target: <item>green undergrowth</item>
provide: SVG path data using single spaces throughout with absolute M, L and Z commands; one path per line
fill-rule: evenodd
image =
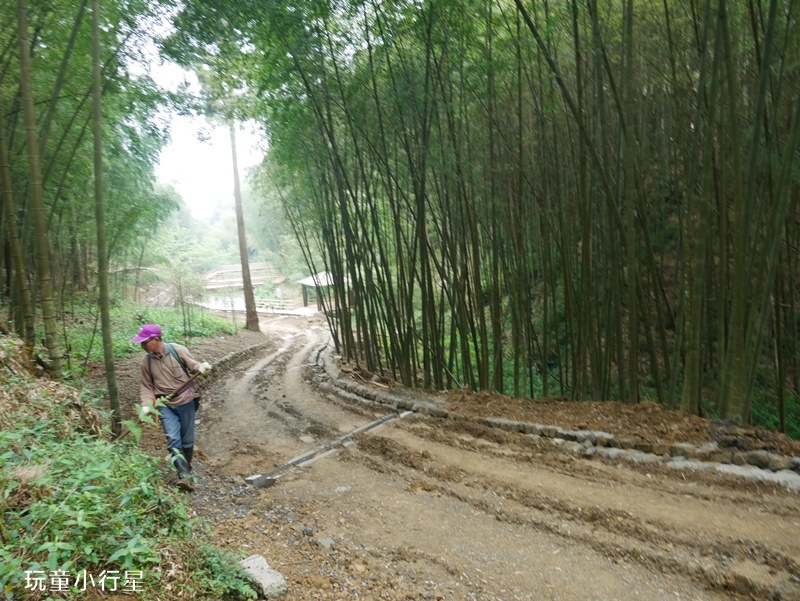
M 113 303 L 110 309 L 111 325 L 111 344 L 116 358 L 121 358 L 140 351 L 139 347 L 130 343 L 142 324 L 151 323 L 159 325 L 167 340 L 186 344 L 195 338 L 205 338 L 217 336 L 233 336 L 239 327 L 233 322 L 196 307 L 173 308 L 169 307 L 147 307 L 125 300 L 118 300 Z M 65 324 L 61 336 L 61 341 L 66 353 L 65 367 L 73 373 L 80 373 L 90 361 L 103 361 L 103 345 L 96 303 L 92 298 L 83 303 L 73 303 L 70 313 L 64 316 Z
M 142 324 L 153 323 L 161 326 L 165 339 L 187 345 L 195 338 L 235 335 L 239 327 L 233 322 L 196 307 L 171 308 L 143 306 L 127 300 L 115 300 L 110 309 L 112 347 L 115 358 L 122 358 L 141 351 L 139 347 L 130 343 L 130 339 L 135 336 Z M 60 342 L 66 352 L 64 366 L 67 375 L 81 375 L 92 361 L 103 361 L 103 351 L 99 315 L 95 299 L 86 298 L 72 303 L 63 319 L 64 326 L 60 333 Z M 42 330 L 39 340 L 45 335 Z
M 239 328 L 236 323 L 196 307 L 148 307 L 126 300 L 116 299 L 110 308 L 111 328 L 111 344 L 115 358 L 120 359 L 141 351 L 138 345 L 131 344 L 130 340 L 135 336 L 142 324 L 153 323 L 160 326 L 167 340 L 188 345 L 193 339 L 235 335 Z M 61 330 L 59 340 L 65 352 L 63 369 L 66 378 L 81 377 L 92 362 L 103 361 L 103 342 L 100 329 L 100 319 L 96 299 L 87 298 L 73 302 L 63 317 L 64 326 Z M 44 339 L 44 329 L 38 335 L 38 339 Z
M 163 485 L 157 460 L 141 451 L 132 440 L 111 442 L 103 430 L 108 418 L 98 407 L 98 400 L 92 393 L 27 375 L 15 358 L 20 342 L 0 335 L 0 509 L 3 515 L 0 531 L 0 587 L 4 599 L 79 599 L 94 591 L 93 599 L 124 592 L 143 600 L 212 599 L 246 599 L 256 597 L 233 556 L 210 545 L 211 535 L 201 522 L 189 518 L 180 497 Z

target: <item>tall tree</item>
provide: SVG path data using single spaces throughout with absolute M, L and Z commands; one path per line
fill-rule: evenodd
M 112 430 L 116 436 L 121 433 L 121 415 L 118 391 L 115 374 L 114 356 L 112 342 L 112 326 L 110 316 L 110 302 L 105 217 L 105 205 L 103 181 L 102 94 L 100 20 L 100 9 L 99 0 L 92 0 L 92 54 L 94 167 L 95 212 L 96 220 L 99 299 L 106 380 L 108 388 L 110 406 L 112 411 Z
M 637 243 L 637 211 L 635 178 L 636 174 L 636 149 L 635 131 L 636 127 L 635 106 L 636 73 L 634 65 L 634 54 L 633 21 L 634 17 L 633 0 L 626 0 L 624 20 L 625 70 L 625 107 L 624 124 L 625 146 L 624 150 L 625 164 L 625 222 L 627 245 L 626 265 L 627 269 L 628 341 L 628 385 L 627 396 L 629 402 L 635 403 L 639 402 L 639 309 L 638 305 L 639 271 L 639 263 Z
M 45 342 L 49 356 L 49 370 L 53 379 L 61 380 L 62 352 L 59 344 L 51 269 L 50 242 L 44 204 L 34 101 L 33 92 L 27 0 L 17 0 L 18 39 L 20 54 L 20 92 L 24 113 L 28 159 L 28 186 L 30 205 L 33 216 L 35 232 L 36 265 L 39 284 L 39 294 L 45 331 Z
M 10 161 L 5 134 L 6 128 L 4 113 L 5 107 L 2 90 L 0 88 L 0 180 L 2 187 L 3 214 L 6 228 L 8 245 L 11 253 L 11 263 L 14 274 L 14 282 L 19 300 L 19 310 L 21 314 L 23 326 L 24 356 L 26 361 L 31 362 L 33 358 L 35 340 L 34 309 L 27 278 L 27 272 L 25 266 L 17 225 L 17 218 L 15 210 Z
M 235 123 L 231 118 L 229 125 L 234 183 L 234 193 L 239 249 L 242 274 L 246 316 L 246 329 L 259 332 L 259 321 L 255 303 L 252 282 L 250 272 L 248 251 L 245 228 L 236 146 Z

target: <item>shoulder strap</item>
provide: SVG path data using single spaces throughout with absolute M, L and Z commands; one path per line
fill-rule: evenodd
M 171 344 L 165 342 L 165 348 L 172 354 L 183 370 L 187 377 L 191 377 L 186 366 L 179 356 L 177 352 Z M 147 360 L 148 358 L 148 370 L 150 373 L 151 380 L 153 380 L 153 386 L 154 384 L 154 379 L 152 373 L 151 367 L 152 353 L 148 353 Z
M 177 352 L 173 346 L 169 343 L 165 343 L 165 346 L 178 362 L 183 370 L 187 377 L 191 377 L 186 366 L 179 356 Z

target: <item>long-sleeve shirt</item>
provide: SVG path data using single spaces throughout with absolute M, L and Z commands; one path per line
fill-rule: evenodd
M 142 405 L 150 404 L 158 396 L 170 394 L 189 379 L 186 373 L 165 344 L 164 352 L 160 357 L 154 353 L 147 353 L 140 364 L 141 373 L 140 386 L 140 400 Z M 179 406 L 190 402 L 200 394 L 193 381 L 166 404 L 170 406 Z M 192 357 L 187 348 L 181 345 L 173 343 L 168 343 L 173 347 L 188 370 L 192 373 L 197 372 L 200 363 Z

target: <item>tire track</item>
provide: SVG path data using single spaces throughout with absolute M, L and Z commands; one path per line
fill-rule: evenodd
M 245 512 L 247 553 L 261 552 L 296 585 L 297 599 L 445 599 L 454 601 L 683 599 L 718 601 L 725 599 L 799 599 L 800 515 L 795 499 L 763 487 L 733 486 L 727 479 L 702 475 L 692 478 L 654 466 L 640 467 L 579 458 L 555 447 L 551 442 L 462 422 L 414 416 L 357 438 L 356 443 L 306 467 L 295 469 L 275 487 L 250 493 L 252 508 Z M 243 456 L 263 474 L 308 449 L 375 419 L 389 410 L 334 391 L 323 370 L 313 366 L 327 337 L 324 331 L 286 320 L 274 320 L 266 326 L 286 348 L 254 363 L 240 381 L 221 384 L 219 396 L 251 398 L 235 408 L 221 404 L 216 415 L 220 433 L 214 444 Z M 223 470 L 237 474 L 241 466 L 230 460 Z M 217 449 L 211 444 L 210 459 L 217 460 Z
M 412 485 L 428 492 L 442 494 L 475 508 L 499 521 L 530 529 L 532 534 L 545 530 L 571 544 L 585 545 L 607 557 L 637 563 L 645 568 L 690 577 L 708 589 L 741 594 L 756 599 L 794 598 L 800 591 L 800 568 L 795 558 L 796 546 L 784 553 L 761 541 L 697 531 L 677 520 L 669 521 L 636 514 L 634 510 L 621 510 L 599 504 L 589 505 L 571 498 L 557 498 L 551 488 L 545 493 L 534 490 L 522 477 L 510 484 L 508 479 L 492 478 L 490 469 L 474 469 L 482 462 L 474 459 L 447 465 L 440 454 L 432 450 L 431 439 L 442 445 L 441 437 L 419 438 L 421 427 L 412 425 L 405 429 L 412 432 L 413 439 L 394 432 L 391 440 L 361 439 L 358 448 L 371 458 L 365 461 L 374 470 L 385 474 L 387 461 L 398 466 L 397 475 L 408 469 L 419 473 L 420 477 L 412 477 Z M 497 468 L 497 461 L 515 461 L 515 456 L 492 454 L 493 467 Z

